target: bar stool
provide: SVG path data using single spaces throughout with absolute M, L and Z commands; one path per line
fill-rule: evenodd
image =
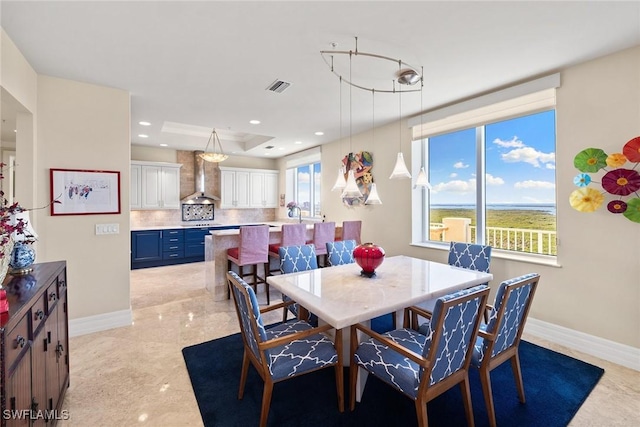
M 320 256 L 324 259 L 322 266 L 327 266 L 327 250 L 326 243 L 335 241 L 335 222 L 323 222 L 314 224 L 313 240 L 309 243 L 315 244 L 316 253 L 318 260 L 318 264 L 320 267 Z
M 253 281 L 252 286 L 257 294 L 257 287 L 258 283 L 264 283 L 266 292 L 267 304 L 270 304 L 269 287 L 266 281 L 269 269 L 268 245 L 269 239 L 269 225 L 262 226 L 241 226 L 239 230 L 239 246 L 234 248 L 227 249 L 228 271 L 231 271 L 233 264 L 237 265 L 239 270 L 238 275 L 242 278 L 249 275 L 253 275 Z M 263 264 L 265 273 L 264 278 L 258 276 L 258 264 Z M 253 266 L 252 272 L 244 273 L 244 266 Z M 230 289 L 227 287 L 227 299 L 230 299 Z
M 342 241 L 351 240 L 355 240 L 357 245 L 361 245 L 361 232 L 362 220 L 355 220 L 353 221 L 342 221 L 342 234 L 341 238 L 335 240 L 344 240 Z
M 300 246 L 306 244 L 306 238 L 307 228 L 306 224 L 298 223 L 294 224 L 283 224 L 281 228 L 281 243 L 269 244 L 268 248 L 269 248 L 268 252 L 269 258 L 274 258 L 280 262 L 279 249 L 282 245 L 283 247 L 292 246 Z M 270 268 L 269 273 L 280 272 L 280 268 L 279 267 L 272 270 Z

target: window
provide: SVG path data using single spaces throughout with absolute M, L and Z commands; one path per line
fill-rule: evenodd
M 303 153 L 305 155 L 292 157 L 287 160 L 286 169 L 286 203 L 293 201 L 297 202 L 301 209 L 302 217 L 321 217 L 321 173 L 320 152 L 319 149 Z
M 432 190 L 415 190 L 413 196 L 413 243 L 425 243 L 459 241 L 491 245 L 493 249 L 551 256 L 557 255 L 556 237 L 555 134 L 555 89 L 550 102 L 537 103 L 534 111 L 513 113 L 514 109 L 510 106 L 506 115 L 502 107 L 492 114 L 473 114 L 478 112 L 465 112 L 464 121 L 458 113 L 454 119 L 447 117 L 448 123 L 441 119 L 414 128 L 413 157 L 414 171 L 424 165 Z M 472 126 L 455 127 L 461 123 Z

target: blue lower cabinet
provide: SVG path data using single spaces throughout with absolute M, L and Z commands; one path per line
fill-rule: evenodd
M 131 231 L 132 242 L 131 269 L 135 269 L 204 261 L 204 238 L 209 232 L 210 228 L 182 228 L 176 229 Z
M 163 256 L 162 235 L 162 231 L 158 230 L 150 230 L 146 231 L 132 231 L 131 239 L 132 245 L 132 252 L 131 257 L 132 265 L 137 262 L 149 262 L 162 260 Z
M 210 228 L 195 228 L 191 229 L 185 229 L 185 257 L 196 257 L 204 259 L 205 253 L 205 236 L 209 234 Z

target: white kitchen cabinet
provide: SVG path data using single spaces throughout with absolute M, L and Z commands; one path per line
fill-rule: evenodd
M 236 168 L 220 167 L 221 173 L 221 208 L 273 208 L 277 207 L 277 197 L 278 171 L 257 169 Z
M 277 207 L 277 195 L 278 173 L 269 171 L 267 172 L 251 172 L 251 190 L 250 205 L 254 208 L 273 208 Z
M 132 176 L 131 183 L 132 187 L 131 191 L 132 195 L 132 209 L 180 209 L 180 170 L 181 164 L 150 162 L 132 162 Z M 138 180 L 133 178 L 133 169 L 138 167 L 140 168 L 140 175 Z M 133 193 L 137 191 L 137 196 L 140 200 L 139 204 L 134 207 L 133 200 Z M 134 190 L 134 183 L 136 186 Z
M 249 170 L 232 168 L 224 168 L 220 167 L 221 173 L 221 208 L 246 208 L 250 207 L 250 175 Z
M 132 164 L 130 178 L 131 182 L 130 197 L 130 209 L 141 209 L 141 165 L 137 164 Z

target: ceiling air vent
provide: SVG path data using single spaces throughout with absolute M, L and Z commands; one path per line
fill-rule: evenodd
M 276 80 L 265 89 L 276 93 L 281 93 L 291 86 L 291 83 L 280 80 Z
M 268 146 L 266 146 L 265 149 L 272 149 L 276 146 L 270 145 Z

